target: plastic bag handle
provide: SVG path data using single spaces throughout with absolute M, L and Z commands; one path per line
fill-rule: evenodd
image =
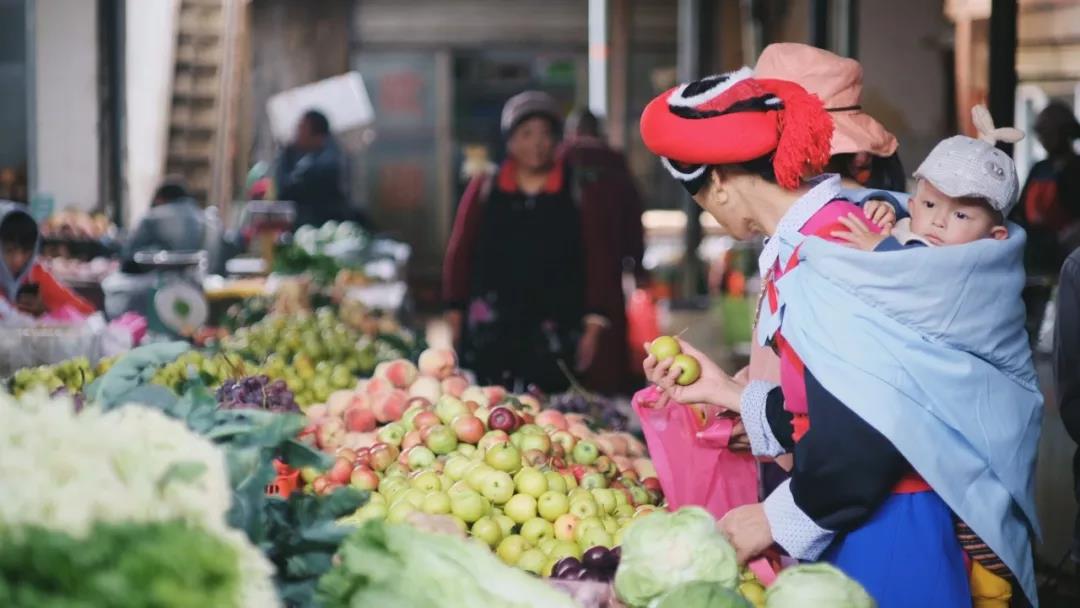
M 763 557 L 759 557 L 749 562 L 747 566 L 763 586 L 767 587 L 773 584 L 777 577 L 777 573 L 767 558 Z

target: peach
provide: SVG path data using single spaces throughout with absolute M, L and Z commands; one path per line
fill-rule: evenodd
M 405 359 L 398 359 L 381 363 L 376 368 L 374 372 L 374 377 L 384 378 L 396 387 L 401 389 L 410 387 L 416 379 L 418 374 L 418 370 L 412 362 Z
M 373 397 L 383 395 L 391 391 L 395 388 L 387 379 L 380 377 L 373 377 L 365 384 L 364 391 L 366 394 Z
M 591 439 L 594 434 L 584 422 L 575 422 L 568 425 L 568 431 L 574 436 L 579 439 Z
M 442 390 L 440 381 L 434 378 L 424 376 L 420 376 L 409 388 L 409 395 L 412 397 L 421 397 L 425 399 L 430 403 L 435 403 L 442 396 Z
M 442 392 L 458 398 L 462 398 L 463 394 L 470 388 L 467 380 L 462 376 L 456 375 L 452 375 L 442 380 L 441 385 Z
M 452 375 L 457 365 L 456 355 L 452 349 L 429 348 L 421 353 L 419 360 L 419 370 L 421 374 L 438 379 L 440 381 Z
M 471 416 L 461 415 L 454 419 L 451 425 L 459 441 L 475 445 L 483 436 L 485 432 L 485 427 L 483 422 L 475 416 Z
M 361 451 L 369 448 L 377 442 L 376 432 L 349 432 L 345 434 L 342 445 L 356 451 L 359 459 Z
M 325 451 L 333 451 L 340 447 L 344 438 L 346 431 L 344 424 L 340 419 L 332 418 L 328 418 L 321 423 L 316 430 L 316 437 L 317 445 Z
M 386 393 L 376 396 L 372 403 L 372 409 L 378 422 L 383 423 L 391 422 L 399 420 L 404 412 L 408 401 L 407 393 L 399 389 L 395 389 Z
M 348 482 L 352 472 L 353 466 L 351 462 L 344 458 L 338 458 L 327 473 L 326 476 L 329 480 L 335 483 L 342 484 Z
M 624 433 L 622 434 L 627 443 L 627 455 L 636 458 L 645 456 L 647 452 L 645 444 L 639 440 L 639 439 L 628 433 Z
M 610 455 L 614 454 L 614 445 L 611 440 L 607 435 L 601 435 L 594 438 L 594 440 L 601 452 L 606 455 Z
M 377 422 L 374 412 L 367 408 L 360 405 L 352 405 L 344 412 L 344 421 L 347 430 L 351 432 L 368 432 L 374 430 Z
M 608 439 L 612 444 L 613 448 L 611 455 L 626 455 L 628 450 L 629 443 L 623 435 L 619 433 L 610 433 L 606 435 Z
M 327 406 L 323 404 L 310 405 L 305 412 L 309 420 L 314 421 L 318 421 L 329 415 Z
M 567 430 L 568 424 L 566 419 L 562 412 L 552 409 L 548 409 L 538 413 L 535 418 L 535 423 L 541 427 L 545 427 L 549 426 L 553 427 L 557 430 Z
M 330 394 L 326 404 L 328 412 L 334 416 L 341 416 L 349 406 L 353 399 L 355 393 L 351 390 L 338 390 Z

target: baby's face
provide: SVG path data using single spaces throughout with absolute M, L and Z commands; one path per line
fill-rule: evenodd
M 985 238 L 1004 239 L 1008 236 L 1007 230 L 998 220 L 997 214 L 986 202 L 979 199 L 950 197 L 942 193 L 926 180 L 920 180 L 915 193 L 910 199 L 909 210 L 911 217 L 911 231 L 937 246 L 962 244 Z

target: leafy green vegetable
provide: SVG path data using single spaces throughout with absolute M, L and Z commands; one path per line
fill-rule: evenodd
M 529 575 L 505 565 L 488 550 L 475 542 L 452 536 L 424 532 L 405 524 L 388 524 L 373 520 L 366 523 L 344 542 L 339 553 L 340 561 L 319 583 L 317 599 L 324 608 L 345 608 L 356 606 L 404 607 L 409 606 L 438 606 L 442 608 L 471 608 L 481 606 L 555 608 L 576 606 L 571 598 Z
M 634 607 L 644 606 L 681 583 L 695 581 L 714 582 L 728 589 L 734 589 L 739 577 L 735 552 L 730 544 L 717 529 L 715 519 L 706 511 L 698 507 L 685 507 L 673 513 L 658 512 L 636 520 L 626 529 L 622 540 L 621 559 L 614 583 L 616 592 L 620 599 Z
M 833 608 L 876 608 L 876 603 L 860 585 L 832 565 L 821 563 L 793 566 L 782 571 L 773 585 L 766 590 L 766 608 L 808 608 L 822 606 Z
M 718 583 L 703 581 L 694 581 L 688 583 L 684 583 L 672 589 L 660 597 L 654 608 L 751 608 L 751 604 L 736 592 L 729 589 Z
M 237 553 L 227 543 L 202 529 L 179 522 L 142 524 L 97 524 L 87 538 L 77 539 L 62 532 L 41 528 L 8 529 L 0 533 L 0 605 L 25 608 L 78 608 L 85 607 L 122 608 L 193 608 L 238 606 L 240 574 Z

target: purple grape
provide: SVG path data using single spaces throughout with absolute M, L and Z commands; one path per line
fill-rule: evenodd
M 556 578 L 562 578 L 564 573 L 569 570 L 576 569 L 581 567 L 581 562 L 576 558 L 572 556 L 569 556 L 556 563 L 552 570 L 552 575 Z
M 595 546 L 585 551 L 581 561 L 584 566 L 590 570 L 603 573 L 613 571 L 616 564 L 609 551 L 606 547 L 600 546 Z

